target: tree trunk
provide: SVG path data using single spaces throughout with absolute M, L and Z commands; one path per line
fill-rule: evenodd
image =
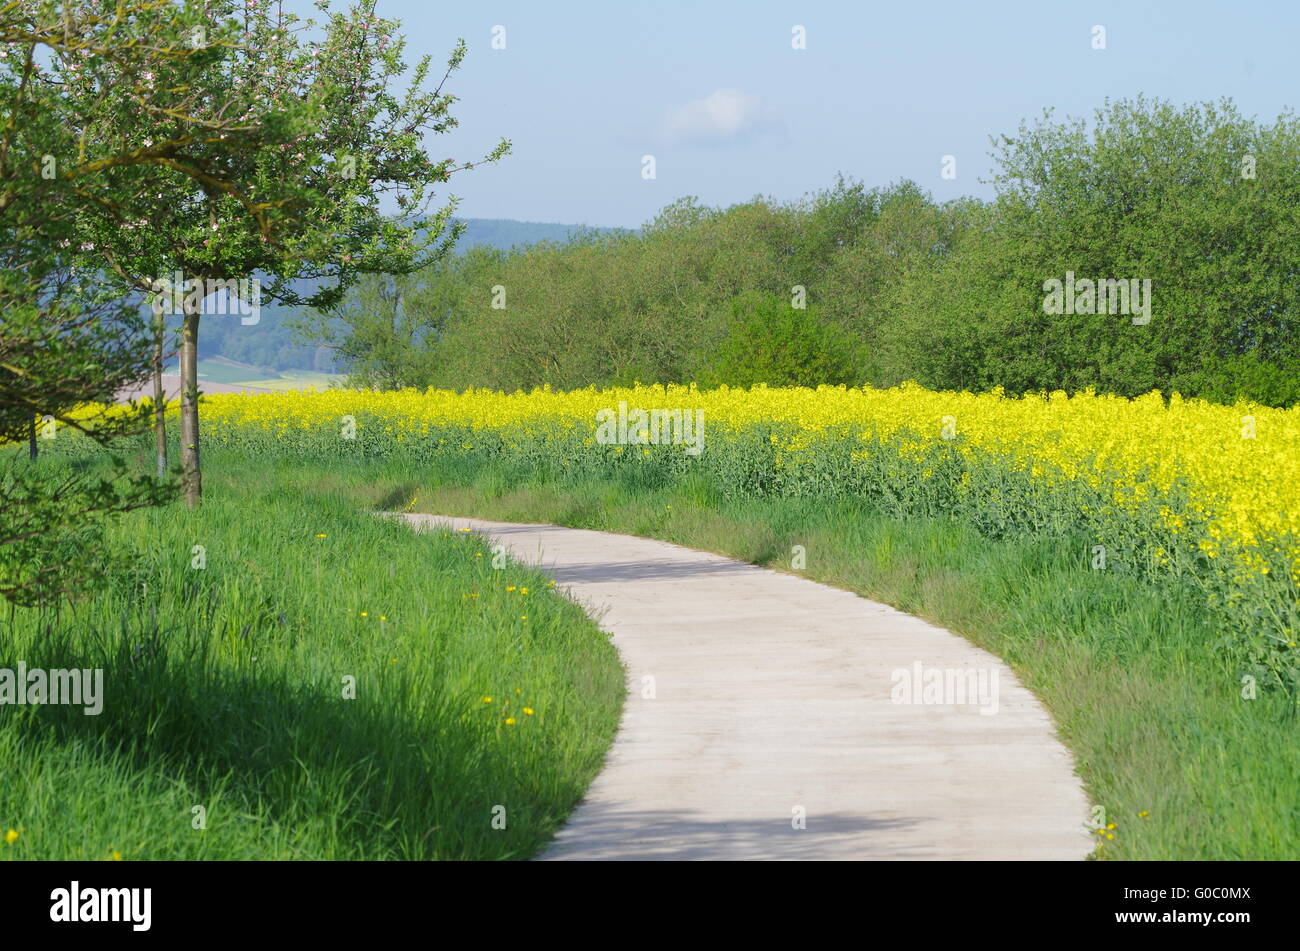
M 165 417 L 166 411 L 165 393 L 163 383 L 164 348 L 165 340 L 165 318 L 161 307 L 155 302 L 155 331 L 156 335 L 153 358 L 155 435 L 157 462 L 157 477 L 160 481 L 166 479 L 167 469 L 167 446 Z
M 35 417 L 34 416 L 29 423 L 29 456 L 31 460 L 36 460 L 38 457 L 37 431 Z
M 180 358 L 181 382 L 181 449 L 182 493 L 188 507 L 195 508 L 200 504 L 202 495 L 200 462 L 197 367 L 197 349 L 201 301 L 194 301 L 187 295 L 184 306 Z

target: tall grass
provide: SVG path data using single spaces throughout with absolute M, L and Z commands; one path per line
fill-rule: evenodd
M 1111 859 L 1281 859 L 1300 855 L 1299 750 L 1295 702 L 1282 690 L 1243 696 L 1240 647 L 1194 584 L 1090 568 L 1088 536 L 993 537 L 958 519 L 901 514 L 864 500 L 745 496 L 710 478 L 634 466 L 614 475 L 542 472 L 527 460 L 470 455 L 430 459 L 255 456 L 225 449 L 210 455 L 209 497 L 201 513 L 170 510 L 124 521 L 116 537 L 125 555 L 111 592 L 55 616 L 12 615 L 4 627 L 0 667 L 14 657 L 58 667 L 98 658 L 109 671 L 111 706 L 97 719 L 69 710 L 0 708 L 0 825 L 27 823 L 17 844 L 0 855 L 187 857 L 506 857 L 527 855 L 544 841 L 595 772 L 614 729 L 623 688 L 609 643 L 568 602 L 538 596 L 545 579 L 518 568 L 493 572 L 490 553 L 469 537 L 418 537 L 370 512 L 406 510 L 561 524 L 654 537 L 789 571 L 793 545 L 808 553 L 803 575 L 861 593 L 942 624 L 1001 656 L 1050 708 L 1093 801 L 1117 827 L 1096 854 Z M 358 700 L 338 700 L 341 675 L 358 676 Z M 207 804 L 208 831 L 190 830 L 190 809 Z M 206 545 L 207 569 L 189 569 L 194 544 Z M 507 830 L 491 829 L 491 808 L 507 806 Z M 537 710 L 532 721 L 517 716 L 524 703 Z
M 637 469 L 615 478 L 536 479 L 517 463 L 464 459 L 425 466 L 416 479 L 402 463 L 370 463 L 367 491 L 373 498 L 392 483 L 418 497 L 417 510 L 525 522 L 539 521 L 653 537 L 791 572 L 793 545 L 806 549 L 806 567 L 799 574 L 877 599 L 946 626 L 1003 658 L 1048 706 L 1076 762 L 1090 799 L 1116 827 L 1113 839 L 1099 839 L 1098 857 L 1117 859 L 1287 859 L 1300 854 L 1300 801 L 1295 794 L 1300 761 L 1295 705 L 1283 690 L 1262 690 L 1247 700 L 1240 676 L 1243 661 L 1198 588 L 1090 568 L 1088 538 L 989 538 L 970 525 L 949 518 L 888 515 L 867 503 L 790 498 L 727 498 L 711 480 L 646 476 Z
M 358 505 L 367 473 L 356 468 L 344 479 L 313 469 L 229 456 L 209 459 L 206 500 L 197 512 L 176 507 L 132 514 L 108 529 L 116 568 L 92 597 L 46 609 L 6 609 L 0 620 L 0 667 L 103 668 L 105 701 L 98 717 L 71 706 L 0 706 L 0 858 L 43 859 L 490 859 L 527 857 L 544 845 L 597 772 L 618 722 L 624 679 L 613 646 L 577 606 L 555 594 L 542 574 L 513 565 L 494 570 L 491 552 L 477 539 L 437 532 L 419 535 Z M 2 838 L 10 827 L 20 834 L 10 846 Z M 384 506 L 410 502 L 395 495 Z

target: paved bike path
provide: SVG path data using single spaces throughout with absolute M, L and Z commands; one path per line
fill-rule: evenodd
M 943 629 L 879 603 L 795 576 L 654 540 L 546 525 L 515 524 L 427 515 L 406 515 L 418 527 L 470 528 L 503 544 L 514 558 L 543 568 L 609 632 L 627 668 L 628 695 L 621 725 L 602 771 L 543 859 L 1082 859 L 1090 850 L 1086 797 L 1046 710 L 998 658 Z

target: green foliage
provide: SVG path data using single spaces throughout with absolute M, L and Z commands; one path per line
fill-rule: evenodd
M 75 466 L 46 465 L 24 458 L 12 447 L 0 448 L 0 573 L 0 597 L 16 605 L 49 605 L 65 597 L 80 596 L 101 586 L 108 575 L 117 568 L 113 553 L 104 540 L 111 516 L 164 503 L 176 495 L 172 486 L 131 472 L 121 458 L 109 458 L 92 473 Z M 91 429 L 94 438 L 107 441 L 104 433 Z
M 913 379 L 933 388 L 984 390 L 1000 385 L 1011 393 L 1092 388 L 1132 396 L 1158 390 L 1230 400 L 1243 396 L 1280 406 L 1296 402 L 1300 344 L 1300 120 L 1288 112 L 1269 124 L 1242 117 L 1230 102 L 1183 107 L 1139 97 L 1102 107 L 1093 121 L 1044 119 L 996 142 L 998 197 L 993 201 L 959 200 L 940 205 L 910 181 L 872 190 L 841 177 L 832 188 L 787 204 L 761 198 L 725 209 L 706 208 L 689 197 L 673 203 L 636 234 L 577 237 L 516 250 L 464 286 L 441 332 L 429 367 L 438 386 L 515 388 L 716 381 L 721 350 L 740 361 L 743 341 L 732 337 L 731 301 L 749 294 L 787 300 L 799 285 L 824 322 L 838 328 L 853 362 L 852 373 L 840 374 L 840 359 L 810 364 L 800 379 L 810 383 L 849 379 L 887 386 Z M 1150 281 L 1150 321 L 1135 313 L 1045 313 L 1046 283 L 1069 273 L 1086 280 Z M 506 287 L 508 307 L 491 307 L 492 285 Z M 780 374 L 787 369 L 755 354 L 749 363 Z
M 476 246 L 454 264 L 444 258 L 417 274 L 366 275 L 341 305 L 319 314 L 304 313 L 289 322 L 298 338 L 314 338 L 331 351 L 337 368 L 348 374 L 352 385 L 377 388 L 428 387 L 437 378 L 438 356 L 437 348 L 448 322 L 464 310 L 474 292 L 490 286 L 489 276 L 504 258 L 503 252 Z
M 701 383 L 749 386 L 759 383 L 781 385 L 858 384 L 851 341 L 813 305 L 797 310 L 788 300 L 749 292 L 733 301 L 728 329 L 712 362 L 701 374 Z
M 420 283 L 451 284 L 446 319 L 437 337 L 433 383 L 451 387 L 488 386 L 509 389 L 542 385 L 573 387 L 595 382 L 630 383 L 639 379 L 680 383 L 708 375 L 715 350 L 727 335 L 733 298 L 749 291 L 789 299 L 795 284 L 814 287 L 836 251 L 853 245 L 877 214 L 883 195 L 842 181 L 836 188 L 788 208 L 762 198 L 724 211 L 704 208 L 688 197 L 669 206 L 637 233 L 582 231 L 563 243 L 545 242 L 493 258 L 470 254 L 418 275 Z M 804 228 L 811 214 L 817 226 Z M 504 288 L 504 299 L 492 289 Z
M 435 188 L 474 164 L 430 157 L 423 137 L 447 132 L 456 125 L 443 84 L 466 56 L 463 40 L 451 51 L 442 80 L 433 86 L 431 57 L 407 65 L 397 21 L 375 16 L 375 0 L 357 0 L 343 12 L 328 11 L 321 25 L 273 6 L 187 0 L 181 4 L 147 4 L 139 20 L 153 28 L 147 48 L 158 51 L 141 72 L 133 60 L 73 56 L 88 50 L 53 48 L 52 70 L 65 127 L 58 156 L 66 162 L 72 149 L 154 154 L 165 160 L 159 169 L 110 162 L 102 171 L 112 200 L 81 200 L 74 244 L 84 250 L 91 267 L 114 276 L 122 293 L 143 290 L 174 306 L 174 295 L 158 284 L 179 272 L 185 281 L 264 280 L 266 296 L 281 303 L 326 308 L 337 305 L 350 286 L 367 275 L 405 274 L 444 258 L 463 228 L 451 222 L 455 199 L 432 212 Z M 202 498 L 196 365 L 201 307 L 196 296 L 185 296 L 181 348 L 182 416 L 181 460 L 185 497 L 192 506 Z M 494 162 L 509 151 L 505 140 L 477 161 Z M 55 19 L 59 6 L 49 2 L 40 13 Z
M 1242 399 L 1270 406 L 1283 407 L 1300 404 L 1300 358 L 1285 357 L 1272 361 L 1264 360 L 1257 351 L 1249 354 L 1230 356 L 1209 364 L 1201 371 L 1190 371 L 1183 375 L 1180 387 L 1217 402 L 1231 405 Z
M 1300 122 L 1289 112 L 1268 126 L 1243 118 L 1229 102 L 1180 108 L 1141 98 L 1106 104 L 1089 128 L 1082 120 L 1055 122 L 1049 116 L 998 143 L 998 200 L 963 216 L 955 243 L 933 266 L 908 272 L 893 299 L 897 319 L 890 328 L 891 375 L 942 388 L 1075 391 L 1087 387 L 1133 396 L 1155 389 L 1216 396 L 1239 391 L 1282 401 L 1294 398 L 1294 387 L 1264 381 L 1300 359 L 1300 203 Z M 1152 305 L 1150 323 L 1136 325 L 1127 314 L 1045 314 L 1046 280 L 1064 280 L 1068 271 L 1080 278 L 1150 280 Z M 1259 367 L 1258 381 L 1239 386 L 1232 375 L 1246 367 Z
M 111 402 L 117 390 L 137 380 L 148 368 L 148 338 L 139 317 L 90 270 L 79 267 L 81 224 L 87 208 L 120 209 L 135 199 L 140 184 L 166 166 L 192 183 L 206 174 L 190 163 L 189 142 L 161 141 L 140 149 L 120 139 L 78 139 L 78 99 L 70 87 L 93 88 L 107 72 L 133 76 L 133 91 L 163 62 L 183 70 L 195 50 L 151 42 L 161 21 L 171 22 L 179 31 L 203 22 L 201 10 L 130 0 L 118 3 L 108 17 L 102 3 L 40 1 L 0 7 L 0 99 L 7 108 L 0 129 L 0 423 L 0 443 L 30 440 L 30 455 L 77 430 L 102 447 L 140 429 L 145 422 L 138 408 L 112 413 L 83 409 L 85 403 Z M 24 453 L 6 446 L 0 454 L 0 597 L 19 604 L 46 603 L 82 591 L 103 574 L 109 561 L 99 543 L 107 517 L 162 501 L 169 487 L 129 474 L 120 462 L 91 475 L 74 467 L 43 474 Z M 92 103 L 102 114 L 121 115 L 101 101 Z M 146 129 L 137 106 L 130 107 L 132 121 Z

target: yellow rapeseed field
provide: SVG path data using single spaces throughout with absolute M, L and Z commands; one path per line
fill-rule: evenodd
M 777 466 L 825 440 L 858 437 L 865 456 L 885 441 L 923 466 L 933 444 L 946 441 L 973 466 L 993 466 L 1025 474 L 1046 488 L 1075 482 L 1105 493 L 1118 510 L 1130 510 L 1135 518 L 1155 504 L 1165 528 L 1176 533 L 1191 523 L 1202 527 L 1194 545 L 1212 559 L 1227 555 L 1261 573 L 1271 570 L 1263 549 L 1283 557 L 1297 583 L 1300 575 L 1300 406 L 1282 410 L 1247 404 L 1228 407 L 1156 394 L 1134 399 L 1088 393 L 1008 398 L 998 391 L 982 394 L 937 392 L 909 385 L 887 390 L 837 387 L 697 390 L 694 386 L 647 386 L 506 394 L 488 391 L 310 391 L 263 395 L 215 395 L 204 400 L 206 430 L 222 441 L 238 434 L 272 437 L 287 449 L 307 434 L 336 436 L 346 418 L 399 449 L 445 440 L 451 430 L 508 434 L 514 444 L 561 434 L 595 445 L 596 412 L 618 406 L 703 409 L 707 441 L 756 423 L 781 426 Z M 473 451 L 473 439 L 458 435 L 459 451 Z M 1178 486 L 1187 502 L 1178 508 L 1171 504 Z

